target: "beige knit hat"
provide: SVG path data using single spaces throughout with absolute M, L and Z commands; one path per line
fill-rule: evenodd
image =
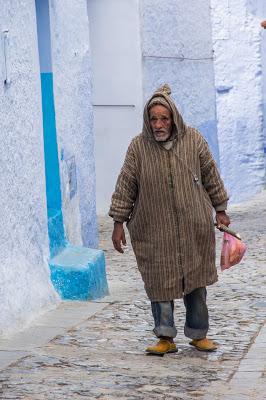
M 156 105 L 162 105 L 168 109 L 172 112 L 169 102 L 167 101 L 167 97 L 170 96 L 171 92 L 171 89 L 168 84 L 164 84 L 164 85 L 160 87 L 155 91 L 151 100 L 148 104 L 148 109 Z M 165 96 L 164 98 L 162 95 L 162 94 Z

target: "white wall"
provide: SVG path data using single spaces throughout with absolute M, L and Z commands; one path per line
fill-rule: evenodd
M 97 213 L 104 214 L 108 212 L 117 177 L 123 162 L 127 147 L 132 137 L 140 133 L 142 126 L 142 113 L 141 60 L 139 14 L 139 5 L 137 0 L 88 0 L 88 12 L 90 28 L 90 38 L 92 57 L 93 98 L 95 129 L 96 184 L 97 202 Z
M 266 172 L 266 31 L 265 29 L 261 29 L 261 59 L 262 67 L 263 95 L 263 120 L 264 142 L 264 152 L 265 170 L 265 174 Z M 264 20 L 266 20 L 266 4 L 265 0 L 257 0 L 259 3 L 257 9 L 255 10 L 257 14 L 259 21 L 260 22 Z M 265 180 L 265 185 L 266 183 L 266 178 Z
M 260 19 L 256 14 L 256 8 L 261 1 L 241 0 L 212 0 L 213 41 L 215 53 L 215 80 L 217 95 L 218 134 L 220 151 L 220 163 L 226 186 L 229 190 L 232 202 L 242 201 L 261 191 L 265 183 L 265 176 L 263 146 L 263 107 L 262 84 L 261 43 L 261 34 Z
M 68 240 L 73 244 L 83 244 L 89 247 L 97 247 L 98 236 L 96 217 L 94 147 L 93 126 L 93 120 L 91 88 L 90 52 L 89 45 L 89 30 L 86 0 L 67 1 L 63 0 L 50 0 L 51 37 L 52 45 L 52 58 L 54 82 L 55 109 L 56 115 L 57 137 L 60 167 L 64 223 Z M 75 156 L 77 179 L 77 192 L 71 199 L 69 190 L 68 161 Z
M 0 167 L 1 173 L 0 184 L 1 188 L 0 201 L 0 282 L 0 335 L 6 335 L 23 326 L 42 312 L 52 307 L 59 300 L 50 282 L 48 263 L 49 253 L 47 227 L 43 143 L 41 98 L 34 1 L 23 2 L 16 0 L 0 0 L 0 34 L 5 29 L 9 29 L 9 41 L 8 62 L 10 69 L 11 83 L 9 87 L 4 86 L 3 43 L 1 34 L 0 61 Z
M 207 139 L 218 163 L 219 153 L 216 128 L 216 111 L 214 81 L 213 57 L 211 35 L 211 23 L 209 1 L 203 0 L 190 0 L 186 2 L 182 0 L 141 0 L 141 6 L 143 65 L 144 65 L 143 82 L 145 98 L 149 97 L 158 86 L 166 82 L 170 84 L 175 101 L 186 122 L 199 129 Z

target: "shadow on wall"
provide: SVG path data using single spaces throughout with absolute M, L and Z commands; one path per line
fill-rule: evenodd
M 213 155 L 218 166 L 219 168 L 220 164 L 219 146 L 218 142 L 217 137 L 217 121 L 208 121 L 206 122 L 205 122 L 199 126 L 199 130 L 207 141 L 209 145 L 211 151 Z

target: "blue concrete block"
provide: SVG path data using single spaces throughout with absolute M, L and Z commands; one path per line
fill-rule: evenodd
M 103 251 L 92 249 L 68 245 L 62 252 L 50 260 L 51 279 L 55 288 L 63 300 L 78 300 L 82 301 L 87 300 L 91 300 L 99 298 L 109 294 L 105 268 L 105 259 Z

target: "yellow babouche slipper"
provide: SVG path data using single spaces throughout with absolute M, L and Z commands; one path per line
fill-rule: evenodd
M 152 354 L 159 355 L 163 355 L 167 353 L 173 353 L 178 351 L 177 347 L 176 347 L 175 343 L 169 341 L 164 339 L 160 339 L 158 343 L 156 345 L 148 347 L 146 350 L 147 353 Z
M 195 347 L 197 350 L 202 351 L 211 352 L 217 350 L 218 347 L 217 344 L 210 339 L 206 338 L 202 338 L 204 339 L 193 339 L 189 344 Z

